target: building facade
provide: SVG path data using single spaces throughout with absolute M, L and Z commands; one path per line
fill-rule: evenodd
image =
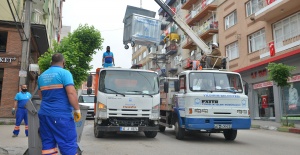
M 11 109 L 13 106 L 15 94 L 20 91 L 19 80 L 22 57 L 22 40 L 23 32 L 22 28 L 25 20 L 25 0 L 13 0 L 11 1 L 0 1 L 0 73 L 0 117 L 13 117 L 11 114 Z M 32 93 L 36 87 L 36 82 L 38 73 L 36 72 L 29 71 L 31 64 L 37 64 L 39 57 L 47 51 L 53 40 L 59 41 L 59 34 L 61 26 L 61 11 L 63 0 L 46 0 L 42 1 L 38 0 L 33 0 L 32 5 L 31 28 L 30 27 L 31 34 L 30 43 L 29 52 L 27 52 L 28 58 L 27 75 L 26 73 L 27 79 L 26 83 L 28 86 L 28 90 Z
M 292 120 L 299 120 L 300 110 L 300 102 L 299 97 L 300 85 L 299 81 L 300 69 L 300 62 L 298 61 L 300 57 L 300 28 L 300 1 L 286 0 L 274 0 L 270 1 L 260 0 L 242 0 L 238 1 L 232 0 L 228 0 L 218 7 L 218 13 L 223 16 L 219 16 L 219 33 L 220 49 L 229 59 L 229 64 L 230 70 L 235 71 L 240 73 L 245 81 L 250 84 L 249 97 L 251 116 L 252 119 L 262 119 L 273 120 L 280 122 L 282 116 L 288 115 Z M 283 92 L 274 82 L 268 80 L 268 71 L 265 69 L 270 62 L 281 63 L 296 67 L 296 70 L 292 72 L 293 76 L 289 81 L 292 84 L 290 88 L 283 88 Z
M 300 55 L 300 1 L 288 0 L 181 0 L 166 0 L 165 3 L 170 6 L 173 11 L 180 15 L 209 47 L 212 42 L 217 42 L 222 55 L 228 57 L 228 62 L 229 70 L 240 73 L 244 81 L 249 84 L 249 98 L 251 117 L 253 119 L 262 119 L 280 122 L 283 116 L 288 115 L 291 120 L 300 120 L 300 65 L 299 61 Z M 200 60 L 202 56 L 202 50 L 197 47 L 189 37 L 184 34 L 166 15 L 161 8 L 158 12 L 162 21 L 162 41 L 158 50 L 146 54 L 145 57 L 150 59 L 143 59 L 143 47 L 133 49 L 133 64 L 146 61 L 145 69 L 152 69 L 164 74 L 161 76 L 176 76 L 181 71 L 192 67 L 191 62 L 194 60 Z M 281 63 L 296 67 L 296 70 L 292 72 L 293 76 L 289 79 L 290 87 L 280 88 L 271 81 L 268 80 L 268 71 L 265 69 L 270 62 Z M 172 34 L 177 34 L 180 40 L 172 39 Z M 148 61 L 153 63 L 151 65 L 147 65 Z M 174 48 L 169 48 L 172 43 Z

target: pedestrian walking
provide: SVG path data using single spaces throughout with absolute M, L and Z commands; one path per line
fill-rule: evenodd
M 63 55 L 59 53 L 55 53 L 52 57 L 51 67 L 45 71 L 41 74 L 38 80 L 38 93 L 41 99 L 42 99 L 40 109 L 38 113 L 39 120 L 40 126 L 39 131 L 42 142 L 42 154 L 57 154 L 58 152 L 57 145 L 59 150 L 62 155 L 73 155 L 77 154 L 77 138 L 75 122 L 79 122 L 81 115 L 77 98 L 77 94 L 75 89 L 72 75 L 69 71 L 64 69 L 64 65 L 65 61 Z M 73 109 L 74 111 L 73 116 L 72 113 Z
M 27 85 L 22 85 L 21 87 L 21 91 L 17 93 L 14 99 L 14 106 L 12 110 L 12 114 L 15 115 L 16 113 L 16 121 L 15 126 L 13 132 L 13 136 L 11 137 L 17 137 L 19 133 L 20 129 L 20 125 L 23 120 L 24 120 L 25 126 L 25 135 L 28 136 L 28 125 L 27 110 L 25 107 L 26 104 L 31 97 L 31 95 L 28 91 L 27 93 Z
M 110 50 L 110 46 L 107 46 L 106 50 L 107 51 L 103 53 L 103 57 L 102 62 L 103 67 L 110 67 L 115 65 L 114 61 L 114 57 L 112 52 Z

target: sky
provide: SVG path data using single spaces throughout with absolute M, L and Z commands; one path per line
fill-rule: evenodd
M 71 32 L 75 30 L 80 24 L 88 24 L 89 26 L 93 26 L 101 32 L 101 36 L 105 39 L 102 45 L 103 49 L 95 54 L 91 63 L 94 69 L 90 70 L 95 72 L 96 68 L 102 67 L 102 56 L 106 49 L 106 46 L 110 46 L 111 50 L 114 55 L 115 63 L 116 67 L 129 68 L 131 67 L 132 50 L 130 48 L 126 50 L 123 43 L 123 32 L 124 26 L 123 19 L 125 15 L 127 5 L 138 7 L 142 4 L 142 8 L 145 9 L 156 12 L 156 18 L 158 18 L 158 13 L 159 7 L 154 0 L 91 0 L 66 0 L 63 4 L 62 17 L 62 21 L 64 26 L 71 26 Z

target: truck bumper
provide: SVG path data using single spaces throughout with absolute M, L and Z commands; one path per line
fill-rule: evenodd
M 185 128 L 189 130 L 199 130 L 203 129 L 206 130 L 212 130 L 216 129 L 215 126 L 217 124 L 229 124 L 231 125 L 231 129 L 250 129 L 251 125 L 251 119 L 249 118 L 183 118 L 184 122 Z
M 120 126 L 97 126 L 97 130 L 100 131 L 115 132 L 124 132 L 122 131 L 121 130 L 122 127 Z M 138 131 L 135 132 L 151 131 L 159 131 L 159 127 L 157 126 L 140 126 L 138 127 Z M 126 132 L 128 131 L 123 131 Z M 132 127 L 131 125 L 130 127 Z

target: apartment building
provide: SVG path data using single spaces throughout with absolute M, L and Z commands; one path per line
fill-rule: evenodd
M 250 84 L 249 97 L 251 116 L 252 119 L 263 119 L 280 121 L 281 117 L 288 113 L 291 119 L 299 119 L 299 117 L 292 117 L 300 114 L 300 101 L 298 96 L 300 95 L 300 46 L 300 1 L 288 0 L 227 0 L 218 7 L 217 11 L 219 15 L 219 41 L 221 53 L 229 58 L 229 62 L 230 70 L 239 72 L 244 80 Z M 295 66 L 297 69 L 292 73 L 293 77 L 288 81 L 292 84 L 290 88 L 283 88 L 283 92 L 273 82 L 268 80 L 268 73 L 266 69 L 269 62 L 283 63 L 287 65 Z
M 11 112 L 13 105 L 15 95 L 19 90 L 19 76 L 22 58 L 22 38 L 23 32 L 22 27 L 25 20 L 25 0 L 11 0 L 9 1 L 0 1 L 0 117 L 12 117 Z M 30 27 L 31 32 L 30 43 L 29 51 L 28 55 L 29 59 L 27 60 L 28 64 L 37 64 L 39 56 L 46 52 L 53 40 L 59 40 L 59 34 L 61 26 L 61 12 L 63 0 L 33 0 L 32 5 L 31 28 Z M 29 91 L 32 92 L 36 86 L 37 74 L 28 70 L 27 71 L 27 82 Z

